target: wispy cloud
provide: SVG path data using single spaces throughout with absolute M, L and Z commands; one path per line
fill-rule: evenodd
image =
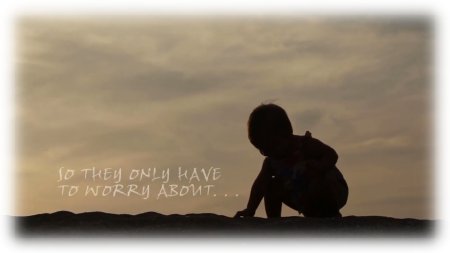
M 244 207 L 252 181 L 258 172 L 262 159 L 247 140 L 246 121 L 251 110 L 264 101 L 273 100 L 287 109 L 298 135 L 309 129 L 314 136 L 334 147 L 340 155 L 339 166 L 349 182 L 351 196 L 343 214 L 364 214 L 359 203 L 366 203 L 366 211 L 375 210 L 381 215 L 404 217 L 430 217 L 427 207 L 430 168 L 426 157 L 429 132 L 430 57 L 432 37 L 429 19 L 420 17 L 406 19 L 386 18 L 324 18 L 312 19 L 290 18 L 243 18 L 232 20 L 200 18 L 150 18 L 146 19 L 106 18 L 28 18 L 18 21 L 17 52 L 17 107 L 20 143 L 18 172 L 23 189 L 21 213 L 34 213 L 67 208 L 55 190 L 55 171 L 60 165 L 82 167 L 94 164 L 109 166 L 218 166 L 224 169 L 224 177 L 218 186 L 221 192 L 239 193 L 241 197 L 233 199 L 182 199 L 175 201 L 144 202 L 132 198 L 114 202 L 107 200 L 78 199 L 69 207 L 74 210 L 89 210 L 102 207 L 111 212 L 142 212 L 150 209 L 166 213 L 215 212 L 231 215 L 237 210 Z M 389 199 L 409 197 L 397 205 Z M 39 202 L 44 194 L 48 202 Z M 400 180 L 414 176 L 416 180 Z M 40 184 L 39 189 L 29 187 Z

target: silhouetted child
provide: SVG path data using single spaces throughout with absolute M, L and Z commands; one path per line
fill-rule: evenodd
M 338 156 L 334 149 L 312 137 L 308 130 L 304 136 L 294 135 L 290 120 L 283 108 L 274 104 L 263 104 L 254 109 L 249 118 L 248 125 L 248 135 L 251 143 L 266 157 L 263 163 L 262 168 L 252 186 L 247 208 L 236 213 L 235 217 L 242 217 L 253 216 L 262 199 L 264 198 L 265 210 L 268 218 L 281 216 L 282 202 L 307 217 L 341 217 L 339 210 L 346 204 L 348 193 L 348 188 L 345 180 L 336 166 Z

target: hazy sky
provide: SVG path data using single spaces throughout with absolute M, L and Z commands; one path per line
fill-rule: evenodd
M 423 18 L 398 19 L 385 17 L 368 18 L 356 17 L 337 18 L 315 17 L 302 18 L 272 17 L 207 18 L 189 17 L 118 17 L 60 18 L 28 17 L 17 20 L 16 41 L 16 81 L 18 150 L 16 173 L 17 215 L 68 210 L 75 212 L 100 211 L 119 213 L 139 213 L 149 211 L 165 213 L 199 213 L 212 212 L 230 216 L 246 206 L 251 185 L 259 171 L 263 158 L 247 139 L 246 122 L 253 108 L 264 102 L 274 102 L 284 107 L 292 121 L 295 133 L 302 134 L 308 129 L 317 138 L 335 148 L 339 155 L 338 167 L 346 178 L 350 188 L 349 202 L 342 210 L 343 215 L 381 215 L 397 217 L 433 218 L 433 168 L 429 158 L 431 135 L 430 95 L 432 90 L 432 33 L 430 20 Z M 62 197 L 58 185 L 58 169 L 62 166 L 73 169 L 110 167 L 125 170 L 136 168 L 220 167 L 222 175 L 215 185 L 215 196 L 179 197 L 143 200 L 139 197 Z M 262 204 L 256 215 L 265 217 Z M 283 215 L 295 215 L 284 206 Z M 76 184 L 86 184 L 81 177 L 76 177 Z

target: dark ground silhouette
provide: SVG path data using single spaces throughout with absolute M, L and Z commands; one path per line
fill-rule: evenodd
M 428 237 L 433 235 L 435 221 L 429 220 L 407 219 L 401 219 L 377 216 L 348 216 L 341 218 L 315 218 L 293 217 L 272 218 L 270 219 L 254 217 L 242 218 L 235 218 L 209 213 L 180 215 L 176 214 L 164 215 L 154 212 L 149 212 L 136 215 L 122 214 L 112 214 L 100 212 L 91 212 L 76 214 L 64 211 L 47 214 L 42 214 L 20 217 L 14 217 L 16 233 L 21 237 L 90 237 L 94 236 L 105 237 L 115 236 L 126 237 L 162 237 L 215 237 L 238 238 L 245 236 L 256 237 L 364 237 L 372 238 L 411 237 Z

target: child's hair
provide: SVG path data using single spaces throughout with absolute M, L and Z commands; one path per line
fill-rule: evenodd
M 289 136 L 293 134 L 293 131 L 291 123 L 284 109 L 279 106 L 275 104 L 270 103 L 268 104 L 262 104 L 253 110 L 249 117 L 248 124 L 248 136 L 250 141 L 255 147 L 259 148 L 264 140 L 269 136 Z

